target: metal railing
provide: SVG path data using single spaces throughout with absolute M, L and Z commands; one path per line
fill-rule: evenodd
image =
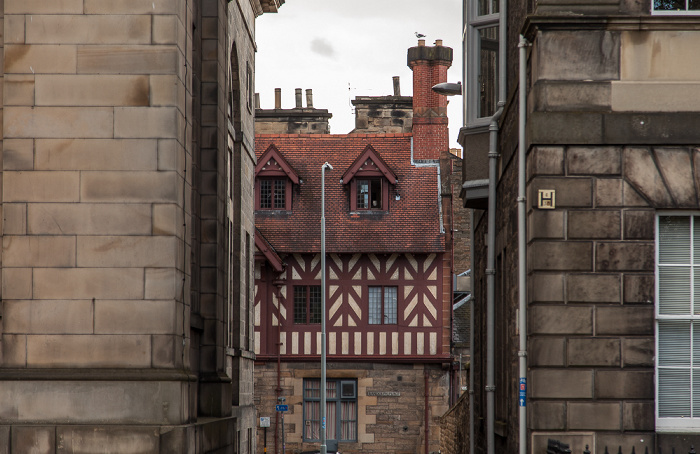
M 569 445 L 558 440 L 548 439 L 546 454 L 574 454 Z M 634 446 L 629 450 L 623 450 L 622 446 L 618 446 L 618 450 L 610 452 L 606 445 L 603 454 L 642 454 L 641 452 L 637 453 Z M 663 451 L 659 447 L 657 454 L 685 454 L 685 449 L 678 450 L 674 447 L 669 451 Z M 592 454 L 587 444 L 581 454 Z M 692 444 L 686 454 L 697 454 Z M 650 454 L 648 447 L 645 447 L 643 454 Z

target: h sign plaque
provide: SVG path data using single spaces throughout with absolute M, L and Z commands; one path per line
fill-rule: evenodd
M 538 192 L 538 209 L 555 209 L 555 190 L 547 189 L 540 189 Z

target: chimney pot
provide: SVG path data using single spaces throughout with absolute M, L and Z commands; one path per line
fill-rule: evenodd
M 441 39 L 437 39 L 435 42 L 435 46 L 442 46 L 443 44 L 443 40 Z
M 392 77 L 393 83 L 393 88 L 394 96 L 401 96 L 400 91 L 400 77 L 398 76 L 394 76 Z
M 306 89 L 306 100 L 307 108 L 313 108 L 313 96 L 312 89 Z
M 418 42 L 418 46 L 422 47 L 425 46 L 425 39 L 419 39 Z
M 275 109 L 281 109 L 281 88 L 275 88 Z
M 295 91 L 296 108 L 299 109 L 303 108 L 302 107 L 302 89 L 300 88 L 296 88 Z

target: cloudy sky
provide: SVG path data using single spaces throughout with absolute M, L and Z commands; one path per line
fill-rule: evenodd
M 392 76 L 401 76 L 401 95 L 412 95 L 412 74 L 406 63 L 407 48 L 417 45 L 416 31 L 426 35 L 426 45 L 432 45 L 436 39 L 443 39 L 443 44 L 454 49 L 454 62 L 448 73 L 448 81 L 453 82 L 461 81 L 461 0 L 287 0 L 278 14 L 264 14 L 256 20 L 256 39 L 258 47 L 256 58 L 256 92 L 260 93 L 262 108 L 274 108 L 274 88 L 282 88 L 282 108 L 294 108 L 294 88 L 313 89 L 315 107 L 328 109 L 333 115 L 330 133 L 345 134 L 354 128 L 354 114 L 350 100 L 358 96 L 383 96 L 393 94 Z M 460 97 L 451 97 L 448 110 L 450 121 L 450 147 L 459 147 L 456 140 L 462 120 Z

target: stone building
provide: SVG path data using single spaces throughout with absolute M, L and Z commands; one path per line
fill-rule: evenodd
M 253 97 L 255 16 L 276 10 L 285 0 L 201 0 L 5 0 L 0 6 L 4 26 L 2 87 L 2 306 L 0 332 L 0 453 L 89 453 L 104 452 L 155 453 L 254 452 L 256 416 L 253 400 L 253 196 L 254 142 Z
M 256 359 L 255 401 L 260 417 L 270 417 L 267 452 L 282 452 L 282 415 L 274 410 L 279 398 L 286 398 L 284 437 L 287 453 L 319 449 L 320 405 L 321 299 L 320 216 L 321 169 L 325 161 L 333 165 L 325 180 L 327 274 L 328 398 L 328 447 L 343 452 L 422 454 L 439 450 L 439 419 L 449 406 L 451 378 L 451 335 L 452 275 L 449 200 L 441 174 L 440 156 L 448 152 L 446 98 L 430 91 L 435 81 L 445 81 L 447 69 L 452 63 L 452 49 L 441 45 L 425 46 L 424 42 L 408 50 L 408 62 L 414 73 L 414 96 L 359 97 L 354 103 L 359 116 L 356 129 L 349 134 L 298 134 L 296 122 L 280 121 L 275 133 L 256 135 L 256 247 L 255 351 Z M 257 452 L 263 452 L 265 432 L 259 431 Z M 406 113 L 406 98 L 413 102 L 410 114 Z M 318 122 L 323 123 L 325 111 L 319 111 Z M 401 110 L 394 123 L 391 111 Z M 309 123 L 315 121 L 309 105 Z
M 466 125 L 459 136 L 465 150 L 464 204 L 483 210 L 488 200 L 486 162 L 491 145 L 498 154 L 492 185 L 496 188 L 492 269 L 487 271 L 488 212 L 477 211 L 474 229 L 475 255 L 476 342 L 473 347 L 475 452 L 487 452 L 491 435 L 497 452 L 515 452 L 525 443 L 528 452 L 543 453 L 549 437 L 571 445 L 572 452 L 611 450 L 654 452 L 688 451 L 700 428 L 696 335 L 698 315 L 695 279 L 698 261 L 699 155 L 698 59 L 696 49 L 699 41 L 697 5 L 668 1 L 547 1 L 531 2 L 468 2 L 466 16 Z M 518 125 L 526 124 L 526 207 L 527 411 L 525 439 L 519 439 L 519 353 L 517 320 L 519 316 L 517 271 Z M 488 277 L 494 271 L 493 305 L 495 312 L 495 354 L 489 359 L 487 344 Z M 525 85 L 519 86 L 518 33 L 528 40 Z M 518 113 L 520 89 L 528 94 L 524 124 Z M 494 383 L 487 383 L 487 362 L 495 364 Z M 487 412 L 488 392 L 496 394 L 494 412 Z M 496 118 L 497 140 L 488 136 L 492 117 Z M 481 160 L 480 170 L 467 164 Z

